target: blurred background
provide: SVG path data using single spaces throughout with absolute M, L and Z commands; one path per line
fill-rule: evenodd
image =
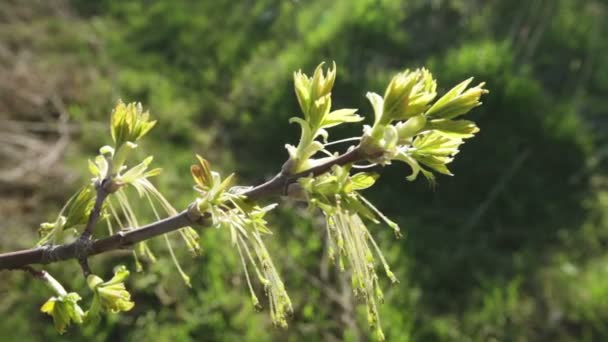
M 0 17 L 0 252 L 33 246 L 39 223 L 53 219 L 70 195 L 90 177 L 85 162 L 109 141 L 109 113 L 117 99 L 142 102 L 160 122 L 143 145 L 165 172 L 154 181 L 178 209 L 193 200 L 189 167 L 198 152 L 224 173 L 236 170 L 241 184 L 259 183 L 276 172 L 287 156 L 284 143 L 297 143 L 298 128 L 286 121 L 299 113 L 292 85 L 292 72 L 301 68 L 310 73 L 319 62 L 335 60 L 339 70 L 333 98 L 335 107 L 356 107 L 369 118 L 371 109 L 364 96 L 367 90 L 381 93 L 394 72 L 426 65 L 437 78 L 441 93 L 471 75 L 486 82 L 491 92 L 470 116 L 482 128 L 478 136 L 466 143 L 451 168 L 455 177 L 440 177 L 434 191 L 421 179 L 408 183 L 406 165 L 386 168 L 378 185 L 365 193 L 383 212 L 400 223 L 406 236 L 398 241 L 386 226 L 371 227 L 401 283 L 392 286 L 383 278 L 386 301 L 381 307 L 382 324 L 389 341 L 608 341 L 608 133 L 608 5 L 602 0 L 304 0 L 214 1 L 160 0 L 91 1 L 83 0 L 1 0 Z M 229 341 L 370 340 L 364 312 L 351 295 L 350 280 L 330 266 L 324 254 L 323 221 L 288 203 L 272 219 L 275 235 L 267 241 L 294 303 L 295 313 L 287 330 L 272 328 L 267 311 L 258 313 L 252 307 L 237 256 L 225 231 L 207 230 L 201 235 L 202 255 L 194 260 L 182 252 L 184 266 L 192 277 L 193 289 L 185 287 L 167 257 L 130 279 L 137 307 L 129 313 L 104 319 L 98 327 L 72 328 L 62 339 L 100 341 Z M 0 272 L 0 336 L 3 341 L 47 341 L 61 339 L 39 307 L 49 295 L 43 285 L 18 272 Z M 49 270 L 68 287 L 86 296 L 84 280 L 75 261 L 49 266 Z M 117 262 L 133 266 L 132 260 L 118 253 L 92 259 L 92 266 L 107 277 Z M 360 126 L 332 131 L 334 140 L 360 134 Z

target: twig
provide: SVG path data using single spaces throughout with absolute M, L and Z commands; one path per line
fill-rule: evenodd
M 16 269 L 33 264 L 47 264 L 65 260 L 74 259 L 82 260 L 94 255 L 101 254 L 109 251 L 127 248 L 139 242 L 185 227 L 197 224 L 205 226 L 210 225 L 209 214 L 197 215 L 195 210 L 190 208 L 175 215 L 149 224 L 139 228 L 127 231 L 121 231 L 106 238 L 91 240 L 83 244 L 84 240 L 79 239 L 74 242 L 55 246 L 45 246 L 0 254 L 0 270 Z M 330 170 L 335 165 L 344 165 L 372 158 L 375 156 L 367 156 L 358 146 L 333 159 L 302 172 L 290 175 L 280 172 L 271 180 L 241 193 L 249 199 L 254 200 L 275 195 L 284 195 L 288 185 L 296 182 L 299 178 L 309 176 L 317 176 Z M 100 203 L 98 210 L 94 208 L 87 224 L 90 232 L 98 219 L 101 208 L 101 204 L 108 194 L 107 190 L 100 193 L 98 188 L 98 194 L 95 204 Z M 99 188 L 105 188 L 103 184 Z
M 76 242 L 78 255 L 76 256 L 81 267 L 85 277 L 91 274 L 91 271 L 88 262 L 88 254 L 92 244 L 93 231 L 100 217 L 104 201 L 111 192 L 108 188 L 112 186 L 112 165 L 111 160 L 108 160 L 108 169 L 102 180 L 96 182 L 96 196 L 94 205 L 91 211 L 86 225 L 82 233 Z
M 30 266 L 25 266 L 16 269 L 24 271 L 32 275 L 33 277 L 42 281 L 58 295 L 63 295 L 67 294 L 65 288 L 53 277 L 45 270 L 37 270 Z
M 366 156 L 358 145 L 345 153 L 325 163 L 316 166 L 302 172 L 290 175 L 280 171 L 276 176 L 267 182 L 253 188 L 242 194 L 251 199 L 253 199 L 273 194 L 278 194 L 282 195 L 286 194 L 287 187 L 291 184 L 295 182 L 300 178 L 310 176 L 316 176 L 328 172 L 335 165 L 344 165 L 356 162 L 365 159 L 372 158 L 375 156 Z

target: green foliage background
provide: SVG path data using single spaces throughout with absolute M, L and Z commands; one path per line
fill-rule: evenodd
M 175 0 L 31 1 L 7 0 L 0 3 L 0 69 L 14 71 L 22 64 L 28 67 L 17 79 L 0 76 L 0 116 L 8 120 L 38 120 L 32 113 L 53 112 L 48 99 L 60 98 L 76 128 L 63 162 L 67 171 L 48 178 L 44 169 L 35 183 L 20 185 L 1 183 L 2 252 L 33 245 L 37 224 L 52 217 L 87 174 L 86 160 L 108 141 L 109 112 L 116 100 L 141 101 L 160 122 L 144 144 L 164 173 L 155 181 L 177 208 L 183 207 L 194 197 L 189 170 L 195 152 L 207 157 L 219 171 L 236 171 L 242 184 L 256 184 L 277 171 L 287 155 L 283 144 L 296 142 L 298 130 L 286 121 L 299 110 L 292 86 L 292 72 L 300 68 L 309 72 L 321 61 L 337 61 L 338 75 L 333 98 L 336 107 L 358 107 L 371 123 L 371 109 L 364 97 L 366 90 L 381 92 L 394 72 L 426 65 L 435 75 L 443 91 L 470 75 L 487 82 L 491 93 L 484 98 L 484 105 L 470 115 L 482 131 L 464 147 L 451 168 L 456 177 L 441 177 L 434 191 L 423 180 L 407 183 L 403 168 L 386 168 L 378 184 L 366 194 L 404 229 L 405 239 L 395 240 L 390 229 L 378 226 L 375 233 L 401 283 L 391 286 L 385 281 L 386 303 L 380 308 L 388 341 L 573 341 L 608 340 L 608 232 L 606 172 L 608 89 L 608 6 L 601 0 L 398 0 L 202 1 Z M 365 340 L 370 338 L 363 314 L 350 294 L 349 279 L 335 272 L 325 259 L 321 223 L 296 206 L 288 203 L 273 220 L 275 234 L 269 244 L 293 301 L 295 313 L 288 330 L 273 329 L 266 314 L 253 311 L 238 260 L 225 232 L 208 230 L 202 234 L 203 256 L 185 263 L 194 288 L 185 287 L 167 259 L 150 266 L 150 272 L 131 277 L 137 307 L 129 313 L 103 320 L 100 326 L 72 329 L 63 337 L 74 340 L 252 340 Z M 49 318 L 38 312 L 47 295 L 42 285 L 19 273 L 2 271 L 0 285 L 0 334 L 3 340 L 58 340 Z M 85 283 L 75 262 L 50 266 L 52 272 L 72 290 L 84 289 Z M 117 254 L 93 259 L 93 268 L 111 273 L 111 266 L 120 262 L 132 266 L 130 258 Z M 361 133 L 359 127 L 336 130 L 335 139 Z M 20 97 L 24 91 L 43 98 L 33 107 Z

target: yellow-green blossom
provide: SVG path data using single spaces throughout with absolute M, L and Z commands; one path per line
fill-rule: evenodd
M 156 123 L 156 121 L 151 121 L 149 117 L 149 111 L 143 111 L 141 103 L 133 103 L 125 104 L 119 100 L 111 115 L 111 136 L 115 143 L 117 148 L 127 142 L 131 142 L 134 143 L 142 137 L 152 129 Z
M 77 293 L 73 292 L 68 293 L 62 285 L 48 273 L 42 270 L 41 274 L 41 278 L 46 284 L 56 295 L 47 300 L 41 307 L 41 312 L 46 313 L 51 316 L 52 316 L 56 330 L 61 334 L 63 334 L 71 323 L 82 324 L 84 319 L 85 314 L 77 302 L 82 299 Z
M 61 334 L 65 333 L 67 327 L 73 322 L 77 324 L 82 324 L 84 316 L 84 312 L 77 303 L 81 298 L 77 293 L 71 292 L 63 295 L 52 297 L 43 304 L 40 310 L 52 316 L 56 330 Z
M 397 224 L 389 220 L 356 191 L 371 187 L 379 176 L 375 173 L 360 173 L 350 176 L 348 167 L 333 166 L 331 173 L 317 177 L 309 177 L 301 179 L 299 183 L 306 190 L 310 205 L 318 208 L 323 212 L 326 221 L 328 252 L 330 260 L 337 263 L 341 270 L 349 269 L 351 276 L 351 282 L 354 294 L 365 302 L 367 308 L 369 325 L 376 328 L 378 339 L 383 335 L 380 324 L 378 304 L 383 302 L 383 293 L 379 285 L 375 256 L 377 256 L 388 278 L 393 282 L 398 282 L 385 259 L 380 249 L 362 219 L 364 217 L 373 222 L 384 221 L 400 236 L 400 230 Z
M 121 311 L 129 311 L 134 307 L 134 303 L 131 299 L 131 295 L 126 289 L 124 281 L 129 275 L 129 271 L 123 266 L 119 266 L 114 269 L 114 274 L 113 278 L 105 282 L 99 277 L 95 275 L 89 275 L 87 278 L 88 287 L 94 292 L 93 302 L 89 311 L 88 314 L 92 318 L 97 316 L 101 312 L 108 312 L 117 313 Z

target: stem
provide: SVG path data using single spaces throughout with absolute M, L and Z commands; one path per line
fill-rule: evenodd
M 362 139 L 359 137 L 350 137 L 352 138 L 347 138 L 339 140 L 333 141 L 329 143 L 324 144 L 324 147 L 330 146 L 346 142 L 355 141 L 359 141 Z
M 40 271 L 43 273 L 42 278 L 45 281 L 49 288 L 53 290 L 58 296 L 62 296 L 67 295 L 67 292 L 63 286 L 53 277 L 47 272 L 45 271 Z
M 96 187 L 96 199 L 93 207 L 90 214 L 86 225 L 79 239 L 90 239 L 93 234 L 93 230 L 100 217 L 103 203 L 109 194 L 109 192 L 105 189 L 105 185 L 108 180 L 103 179 Z
M 94 205 L 91 211 L 85 228 L 79 238 L 75 243 L 78 248 L 76 257 L 86 279 L 91 273 L 92 273 L 88 262 L 88 250 L 91 246 L 91 239 L 93 235 L 93 231 L 95 226 L 99 220 L 104 200 L 106 199 L 110 192 L 105 188 L 111 181 L 111 171 L 108 170 L 108 173 L 105 178 L 96 184 L 96 197 Z M 109 170 L 110 170 L 112 164 L 109 162 Z
M 24 266 L 17 269 L 24 271 L 28 273 L 37 279 L 44 281 L 49 288 L 58 296 L 62 296 L 67 294 L 67 292 L 63 286 L 53 277 L 49 273 L 44 270 L 37 270 L 30 266 Z
M 65 260 L 74 259 L 82 260 L 94 255 L 129 247 L 139 242 L 189 226 L 197 224 L 210 227 L 210 214 L 195 215 L 188 209 L 175 215 L 149 224 L 133 230 L 125 231 L 120 231 L 108 237 L 91 241 L 92 229 L 98 220 L 103 202 L 109 193 L 102 184 L 98 189 L 98 194 L 95 205 L 83 234 L 89 240 L 89 244 L 83 244 L 81 239 L 63 245 L 44 246 L 0 254 L 0 270 L 17 269 L 33 264 L 47 264 Z M 358 145 L 336 158 L 302 172 L 290 175 L 280 172 L 271 180 L 242 193 L 250 200 L 256 200 L 275 195 L 284 195 L 288 185 L 296 182 L 299 178 L 309 176 L 318 176 L 330 170 L 335 165 L 344 165 L 376 157 L 364 153 Z

